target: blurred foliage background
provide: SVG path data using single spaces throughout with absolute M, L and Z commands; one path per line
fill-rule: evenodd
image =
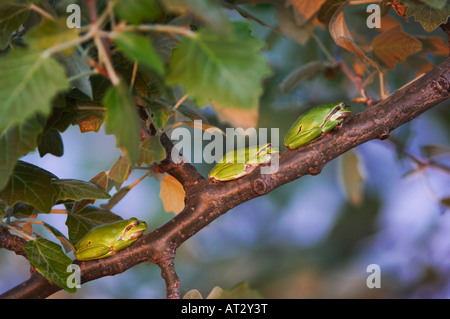
M 233 209 L 183 244 L 176 254 L 176 268 L 181 281 L 182 294 L 197 288 L 205 297 L 216 285 L 228 290 L 243 281 L 266 298 L 438 298 L 450 296 L 450 221 L 448 201 L 450 194 L 450 173 L 431 167 L 413 171 L 418 166 L 404 152 L 424 160 L 431 158 L 443 164 L 449 164 L 450 103 L 446 101 L 393 132 L 390 139 L 383 141 L 370 141 L 328 164 L 319 176 L 307 176 Z M 270 26 L 277 26 L 277 12 L 272 5 L 263 4 L 255 6 L 240 6 L 254 17 L 249 20 L 254 35 L 266 42 L 264 53 L 273 72 L 265 81 L 257 118 L 258 128 L 280 128 L 280 139 L 287 132 L 293 119 L 309 108 L 325 102 L 342 100 L 348 102 L 356 113 L 366 107 L 350 100 L 358 94 L 350 81 L 338 70 L 320 72 L 298 84 L 287 95 L 280 92 L 279 86 L 291 71 L 311 61 L 324 60 L 323 53 L 311 37 L 301 44 L 258 23 L 255 17 Z M 63 134 L 64 156 L 60 158 L 48 154 L 41 159 L 36 151 L 23 159 L 52 172 L 59 177 L 88 180 L 100 171 L 108 169 L 120 155 L 113 136 L 104 134 L 103 128 L 97 133 L 82 133 L 73 125 Z M 121 274 L 87 283 L 74 296 L 62 290 L 51 297 L 59 298 L 165 298 L 165 287 L 158 267 L 152 264 L 141 264 Z M 164 212 L 159 194 L 159 180 L 147 179 L 129 193 L 115 208 L 115 212 L 125 218 L 134 216 L 147 222 L 152 230 L 158 227 L 174 215 Z M 412 80 L 430 65 L 437 65 L 446 56 L 426 53 L 419 63 L 418 56 L 411 56 L 385 74 L 385 89 L 392 92 Z M 28 279 L 29 262 L 9 251 L 0 250 L 0 291 L 5 291 Z M 380 32 L 366 27 L 366 6 L 349 6 L 345 13 L 348 27 L 359 43 L 367 43 Z M 404 31 L 417 37 L 445 37 L 440 28 L 428 34 L 420 24 L 410 19 L 408 23 L 391 10 L 387 15 L 402 25 Z M 316 28 L 316 35 L 336 59 L 346 59 L 348 53 L 336 46 L 327 29 Z M 366 284 L 369 264 L 378 264 L 381 270 L 381 288 L 369 289 Z M 219 121 L 214 110 L 208 106 L 200 111 L 212 124 L 224 128 L 230 125 Z M 65 228 L 65 216 L 41 216 L 60 230 Z M 379 85 L 374 81 L 366 90 L 375 97 L 378 93 Z M 213 165 L 195 164 L 205 177 Z M 231 13 L 233 19 L 244 19 L 239 14 Z M 139 177 L 139 172 L 133 172 L 130 181 Z

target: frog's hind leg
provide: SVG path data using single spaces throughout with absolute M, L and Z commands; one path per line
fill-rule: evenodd
M 231 180 L 235 179 L 242 176 L 247 172 L 245 172 L 246 164 L 244 163 L 224 163 L 215 169 L 214 174 L 214 176 L 218 176 L 221 178 L 213 177 L 216 179 L 224 181 Z
M 310 129 L 297 135 L 296 137 L 293 141 L 289 146 L 289 148 L 294 149 L 306 144 L 320 136 L 322 133 L 322 129 L 319 127 L 315 127 L 317 128 Z

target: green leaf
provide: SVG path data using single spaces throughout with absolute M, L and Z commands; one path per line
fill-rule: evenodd
M 402 2 L 407 5 L 406 12 L 406 17 L 414 17 L 415 21 L 420 22 L 425 31 L 430 32 L 437 28 L 441 24 L 446 23 L 450 14 L 450 5 L 448 2 L 442 8 L 432 7 L 420 2 L 409 0 Z M 432 1 L 437 3 L 439 1 Z
M 50 101 L 59 91 L 67 89 L 69 85 L 65 75 L 65 69 L 50 57 L 44 57 L 41 52 L 27 50 L 15 49 L 5 56 L 0 58 L 0 70 L 2 70 L 2 75 L 0 78 L 0 112 L 2 115 L 0 118 L 0 132 L 2 132 L 10 127 L 22 123 L 33 114 L 38 113 L 45 115 L 49 114 L 52 106 Z
M 430 6 L 431 7 L 438 9 L 441 9 L 445 7 L 448 2 L 448 0 L 420 0 L 424 3 Z
M 155 0 L 116 0 L 115 10 L 116 14 L 122 19 L 132 24 L 138 24 L 144 21 L 152 20 L 160 14 L 160 12 Z
M 220 32 L 228 31 L 229 25 L 229 21 L 219 5 L 219 1 L 215 0 L 163 0 L 162 2 L 168 11 L 183 15 L 190 13 L 210 27 L 214 29 L 215 31 Z
M 121 32 L 114 37 L 114 41 L 117 45 L 118 49 L 121 51 L 129 58 L 137 61 L 141 64 L 155 71 L 161 76 L 164 72 L 164 67 L 158 55 L 152 45 L 149 38 L 145 36 L 138 35 L 130 32 Z
M 22 202 L 17 202 L 12 208 L 12 215 L 17 219 L 26 218 L 30 218 L 31 216 L 32 215 L 40 213 L 33 206 L 26 204 Z
M 140 133 L 140 123 L 137 111 L 132 99 L 128 91 L 123 84 L 116 86 L 112 86 L 107 92 L 103 102 L 106 108 L 107 106 L 105 132 L 108 134 L 114 134 L 116 137 L 116 146 L 125 149 L 129 158 L 131 163 L 135 163 L 137 160 L 139 155 Z
M 42 157 L 49 153 L 55 156 L 61 157 L 63 155 L 64 149 L 62 138 L 58 130 L 51 128 L 41 136 L 40 142 L 38 146 L 39 155 Z
M 151 164 L 154 162 L 160 162 L 166 158 L 166 153 L 165 149 L 162 145 L 159 136 L 149 136 L 143 140 L 141 144 L 140 149 L 141 150 L 138 162 L 137 163 L 139 167 L 143 164 Z
M 0 135 L 0 191 L 5 186 L 15 165 L 19 158 L 34 150 L 37 146 L 39 137 L 43 129 L 43 124 L 38 120 L 37 116 L 33 115 L 21 124 L 13 126 Z
M 2 200 L 11 206 L 19 202 L 24 202 L 34 207 L 44 213 L 50 213 L 51 209 L 54 204 L 54 199 L 57 193 L 52 184 L 52 179 L 57 179 L 57 177 L 51 173 L 39 167 L 19 160 L 13 171 L 9 181 L 5 188 L 0 193 L 0 200 Z
M 43 222 L 43 226 L 59 240 L 63 246 L 66 252 L 74 250 L 73 245 L 65 235 L 57 229 L 51 225 L 47 223 Z
M 111 197 L 108 193 L 104 191 L 101 187 L 93 183 L 80 180 L 70 179 L 59 179 L 57 180 L 53 180 L 53 185 L 57 191 L 57 195 L 55 199 L 55 202 L 68 200 L 73 201 L 78 201 L 86 199 L 107 199 Z
M 76 288 L 69 288 L 67 285 L 67 279 L 71 273 L 67 272 L 67 268 L 73 261 L 64 253 L 61 246 L 44 238 L 39 238 L 39 239 L 28 241 L 24 246 L 24 248 L 27 253 L 29 261 L 36 269 L 40 273 L 46 278 L 60 287 L 72 293 L 76 292 Z
M 65 223 L 68 228 L 69 239 L 74 243 L 78 242 L 92 227 L 99 225 L 116 221 L 122 220 L 121 217 L 107 210 L 104 210 L 94 206 L 90 205 L 78 212 L 69 214 L 68 215 Z
M 232 32 L 226 35 L 222 35 L 205 28 L 199 31 L 195 37 L 185 37 L 174 51 L 169 67 L 169 73 L 167 77 L 167 83 L 172 85 L 181 84 L 187 93 L 196 98 L 199 105 L 203 106 L 211 102 L 224 107 L 230 107 L 250 109 L 257 107 L 259 98 L 262 92 L 261 84 L 263 77 L 269 74 L 270 70 L 266 61 L 260 53 L 263 43 L 258 39 L 251 36 L 248 24 L 243 22 L 237 22 L 232 25 Z
M 93 92 L 92 87 L 89 76 L 80 76 L 80 74 L 85 74 L 92 70 L 83 57 L 84 53 L 79 50 L 75 50 L 70 56 L 60 55 L 55 56 L 59 62 L 63 64 L 67 72 L 67 77 L 74 77 L 75 79 L 71 82 L 72 86 L 79 90 L 92 100 L 93 98 Z
M 25 22 L 30 13 L 29 6 L 27 2 L 20 3 L 19 1 L 7 0 L 2 0 L 0 4 L 0 49 L 4 49 L 8 44 L 11 38 L 13 32 L 19 29 L 20 25 Z

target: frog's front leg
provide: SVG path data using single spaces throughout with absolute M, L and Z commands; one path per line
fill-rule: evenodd
M 342 120 L 338 121 L 329 121 L 325 122 L 322 128 L 322 131 L 323 133 L 328 132 L 332 130 L 338 125 L 343 122 L 342 121 Z

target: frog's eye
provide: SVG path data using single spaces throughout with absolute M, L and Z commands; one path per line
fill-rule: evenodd
M 139 225 L 138 221 L 134 221 L 128 225 L 127 226 L 124 231 L 124 233 L 128 232 L 129 231 L 133 228 L 138 226 Z

